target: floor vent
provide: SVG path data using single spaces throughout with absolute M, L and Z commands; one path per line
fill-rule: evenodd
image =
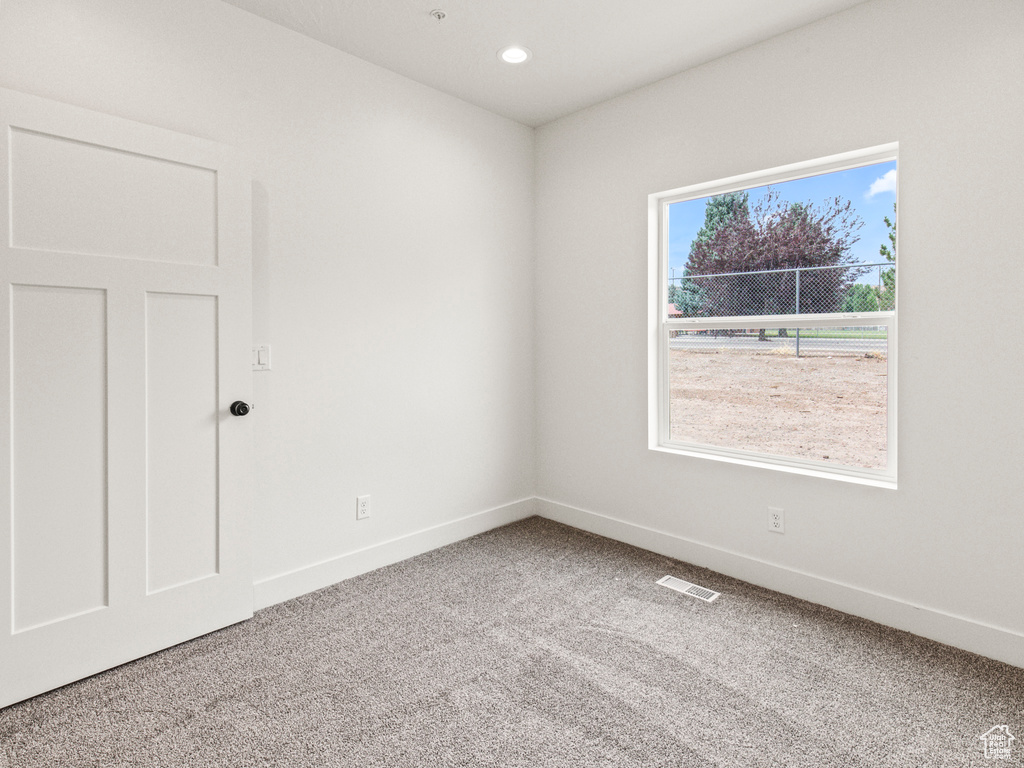
M 711 590 L 685 581 L 672 576 L 666 575 L 656 583 L 682 593 L 689 595 L 706 602 L 712 602 L 720 597 L 720 593 Z

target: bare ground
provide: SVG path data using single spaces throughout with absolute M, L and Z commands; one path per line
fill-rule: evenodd
M 672 350 L 670 360 L 671 408 L 671 433 L 674 440 L 816 460 L 857 467 L 880 468 L 886 467 L 887 393 L 887 359 L 877 356 L 796 356 L 738 351 L 697 352 L 686 350 Z

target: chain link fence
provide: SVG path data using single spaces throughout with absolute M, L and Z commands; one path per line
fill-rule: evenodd
M 895 309 L 895 266 L 891 261 L 867 264 L 821 267 L 812 267 L 702 275 L 673 276 L 668 280 L 669 317 L 723 317 L 889 311 Z

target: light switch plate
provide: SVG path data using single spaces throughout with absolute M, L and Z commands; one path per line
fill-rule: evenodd
M 252 370 L 256 371 L 263 370 L 271 370 L 270 345 L 263 345 L 261 346 L 252 348 Z

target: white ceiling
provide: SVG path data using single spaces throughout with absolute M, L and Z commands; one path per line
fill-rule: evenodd
M 228 3 L 419 82 L 533 127 L 863 2 L 859 0 L 531 0 L 223 0 Z M 513 43 L 527 46 L 534 55 L 528 63 L 512 67 L 497 60 L 498 49 Z M 447 17 L 439 23 L 429 14 L 432 9 L 443 9 Z

